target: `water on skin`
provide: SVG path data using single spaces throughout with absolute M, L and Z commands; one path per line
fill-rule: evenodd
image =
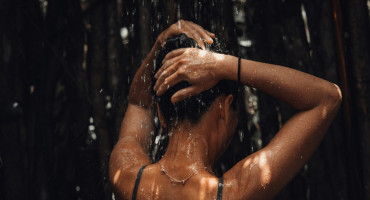
M 132 163 L 133 167 L 135 165 L 139 165 L 139 161 L 136 158 L 135 153 L 131 152 L 133 151 L 131 150 L 123 149 L 125 150 L 121 150 L 121 154 L 127 156 L 122 156 L 121 158 L 116 161 L 116 162 L 120 164 L 121 163 Z
M 151 197 L 150 195 L 143 190 L 141 190 L 142 195 L 148 199 L 155 199 L 159 197 L 157 196 Z M 204 60 L 196 63 L 200 65 L 209 64 L 210 60 L 208 59 L 204 59 Z M 132 35 L 134 34 L 134 24 L 132 24 L 128 27 L 129 29 L 129 34 Z M 192 150 L 192 146 L 196 144 L 190 144 L 190 142 L 187 148 L 188 156 Z M 180 18 L 181 9 L 180 11 L 180 6 L 178 3 L 177 12 L 177 19 L 181 19 Z M 132 12 L 128 11 L 127 15 L 131 14 L 132 16 L 136 14 L 136 8 L 131 11 Z M 164 137 L 160 137 L 156 138 L 156 143 L 160 143 L 162 142 L 158 140 L 163 140 Z M 157 6 L 157 1 L 155 1 L 151 0 L 151 4 L 155 7 Z M 203 6 L 201 1 L 197 2 L 197 3 L 200 9 Z M 140 78 L 143 82 L 147 81 L 145 76 Z M 177 24 L 178 28 L 181 28 L 182 25 L 180 21 Z M 239 14 L 239 10 L 235 8 L 234 12 L 238 15 Z M 186 73 L 192 74 L 191 73 L 193 72 L 191 70 L 187 69 Z M 212 6 L 216 6 L 215 1 L 211 1 Z M 156 28 L 157 30 L 161 29 L 157 26 L 163 26 L 158 23 Z M 194 76 L 200 78 L 199 74 L 195 73 L 194 72 Z M 141 123 L 141 128 L 146 128 L 148 127 L 142 124 Z M 250 167 L 250 171 L 255 165 L 254 162 Z M 173 131 L 169 130 L 169 135 L 172 135 Z M 205 103 L 200 100 L 199 101 L 200 105 Z M 196 20 L 198 17 L 198 13 L 195 13 L 196 17 Z M 167 15 L 167 24 L 169 23 L 169 19 Z M 249 106 L 251 107 L 256 106 L 252 104 Z M 130 81 L 128 76 L 128 78 L 128 84 Z M 220 103 L 220 108 L 222 108 L 222 106 Z M 144 1 L 141 2 L 144 4 Z M 169 86 L 167 86 L 168 90 Z M 256 101 L 255 99 L 254 104 Z M 214 25 L 211 26 L 214 27 Z M 224 27 L 221 28 L 224 29 Z M 208 151 L 209 150 L 205 151 L 208 152 Z
M 253 168 L 256 164 L 254 162 L 252 163 L 251 164 L 249 168 L 249 169 L 251 172 Z

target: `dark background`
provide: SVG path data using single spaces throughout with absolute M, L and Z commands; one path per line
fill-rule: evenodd
M 210 0 L 156 0 L 150 1 L 132 0 L 0 0 L 0 199 L 113 199 L 108 179 L 108 163 L 110 153 L 117 139 L 119 128 L 127 103 L 128 90 L 134 74 L 160 32 L 179 19 L 191 20 L 216 33 L 222 48 L 231 54 L 240 55 L 244 58 L 287 66 L 318 76 L 338 84 L 342 88 L 343 98 L 342 107 L 319 148 L 304 168 L 275 199 L 370 199 L 370 65 L 369 0 Z M 246 88 L 245 111 L 248 116 L 228 151 L 215 167 L 220 174 L 244 156 L 266 145 L 280 127 L 294 112 L 289 106 L 251 88 Z M 160 156 L 160 151 L 156 153 L 158 145 L 153 145 L 153 156 Z

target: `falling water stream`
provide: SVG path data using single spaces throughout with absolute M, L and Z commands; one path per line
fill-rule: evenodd
M 250 153 L 262 148 L 262 143 L 261 132 L 259 126 L 259 118 L 258 99 L 255 88 L 245 87 L 243 93 L 246 93 L 242 102 L 244 110 L 240 113 L 244 113 L 245 117 L 240 118 L 240 124 L 233 142 L 239 144 L 235 145 L 246 149 L 244 154 L 244 156 Z M 242 2 L 239 4 L 234 4 L 232 9 L 233 13 L 232 15 L 233 19 L 237 24 L 237 29 L 242 33 L 238 35 L 237 40 L 238 47 L 234 48 L 238 50 L 242 57 L 247 58 L 248 56 L 248 49 L 252 48 L 253 44 L 246 34 L 246 28 L 245 13 L 243 7 L 246 4 Z M 168 143 L 168 136 L 165 129 L 160 128 L 158 117 L 155 117 L 154 121 L 157 128 L 152 144 L 151 151 L 151 155 L 152 161 L 156 162 L 162 157 L 166 150 L 166 146 Z M 123 41 L 127 41 L 128 36 L 135 34 L 133 29 L 122 27 L 121 30 L 121 36 Z M 216 172 L 222 173 L 229 168 L 225 166 L 231 166 L 236 163 L 226 163 L 220 159 Z M 199 9 L 205 9 L 205 3 L 198 2 L 193 5 L 198 9 L 195 13 L 194 17 L 200 19 L 202 14 Z M 178 20 L 185 16 L 180 7 L 180 3 L 177 2 L 176 7 L 176 16 Z M 169 17 L 164 16 L 163 11 L 158 11 L 157 15 L 157 19 L 163 18 L 167 18 L 167 20 L 167 24 L 171 24 L 168 21 Z M 159 22 L 153 26 L 152 30 L 159 29 L 164 29 Z M 219 50 L 225 52 L 230 51 L 225 49 L 224 45 L 218 45 Z M 231 149 L 226 153 L 227 157 L 234 156 L 230 154 L 235 150 Z M 219 37 L 216 31 L 216 40 L 226 40 Z M 158 1 L 151 1 L 154 6 L 158 6 Z M 215 27 L 220 26 L 213 22 L 211 27 Z M 180 29 L 181 27 L 181 23 L 179 20 L 177 24 Z M 220 30 L 225 30 L 226 27 L 218 27 Z M 210 4 L 215 5 L 214 0 Z M 210 11 L 216 7 L 212 7 L 212 9 L 208 8 Z M 132 15 L 136 14 L 132 11 Z M 237 162 L 236 158 L 233 162 Z M 235 157 L 242 157 L 240 155 Z M 234 144 L 229 146 L 235 146 Z M 222 22 L 217 22 L 222 24 Z
M 38 0 L 16 1 L 3 0 L 1 4 L 0 45 L 1 70 L 0 92 L 2 96 L 0 100 L 0 199 L 112 199 L 112 188 L 109 181 L 109 159 L 113 148 L 119 137 L 121 124 L 129 103 L 130 89 L 135 75 L 160 33 L 176 22 L 178 29 L 186 26 L 180 20 L 193 21 L 216 35 L 214 42 L 216 52 L 246 59 L 285 66 L 317 76 L 342 86 L 344 100 L 340 118 L 335 119 L 317 152 L 286 188 L 277 199 L 361 199 L 361 193 L 369 192 L 368 147 L 368 96 L 368 38 L 370 14 L 370 0 L 339 1 L 249 0 L 97 0 L 62 1 Z M 220 176 L 243 158 L 267 145 L 287 120 L 297 112 L 294 108 L 252 87 L 244 86 L 239 92 L 238 125 L 228 148 L 214 165 L 214 175 Z M 173 131 L 162 128 L 156 112 L 147 153 L 152 162 L 158 162 L 166 152 L 168 143 Z M 188 156 L 194 150 L 195 142 L 191 141 L 186 150 Z M 150 126 L 137 118 L 138 127 L 145 129 Z M 201 140 L 192 129 L 188 139 L 195 138 Z M 150 81 L 150 76 L 141 76 L 140 80 L 146 83 Z M 209 62 L 206 57 L 197 64 L 205 64 Z M 297 155 L 298 160 L 306 159 L 305 155 Z M 129 162 L 139 162 L 136 157 Z M 268 178 L 272 174 L 266 173 L 264 177 Z M 133 89 L 132 94 L 140 92 Z

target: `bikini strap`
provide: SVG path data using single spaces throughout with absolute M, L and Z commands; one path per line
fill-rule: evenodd
M 142 173 L 144 169 L 147 165 L 145 165 L 141 167 L 138 173 L 136 178 L 133 192 L 132 196 L 132 200 L 136 200 L 136 197 L 138 188 L 142 174 Z
M 219 180 L 218 187 L 217 196 L 217 200 L 222 200 L 223 186 L 223 181 L 224 181 L 223 177 L 220 177 Z

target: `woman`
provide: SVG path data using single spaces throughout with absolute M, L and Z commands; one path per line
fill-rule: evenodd
M 308 74 L 284 67 L 241 59 L 230 55 L 216 54 L 203 48 L 213 42 L 214 35 L 191 22 L 180 21 L 160 34 L 151 51 L 136 74 L 131 87 L 129 104 L 123 120 L 119 140 L 111 154 L 110 165 L 110 177 L 117 199 L 271 199 L 288 183 L 308 160 L 319 144 L 333 119 L 341 103 L 340 89 L 334 84 Z M 299 112 L 289 119 L 267 146 L 240 161 L 219 179 L 212 172 L 212 165 L 227 146 L 237 126 L 237 109 L 236 105 L 237 94 L 234 90 L 229 92 L 227 88 L 236 88 L 235 82 L 254 87 L 288 103 Z M 154 107 L 158 107 L 158 115 L 162 127 L 167 129 L 170 136 L 168 147 L 164 156 L 158 163 L 151 163 L 148 155 L 153 129 Z M 185 47 L 196 47 L 197 43 L 201 48 L 176 48 L 165 46 L 166 41 L 171 44 L 174 36 L 179 37 L 183 33 L 190 38 L 195 38 Z M 153 102 L 152 91 L 155 90 L 157 103 Z M 155 71 L 154 78 L 150 78 L 152 71 Z M 186 109 L 188 105 L 195 113 Z M 183 42 L 175 42 L 175 46 Z M 153 61 L 157 59 L 157 64 Z

